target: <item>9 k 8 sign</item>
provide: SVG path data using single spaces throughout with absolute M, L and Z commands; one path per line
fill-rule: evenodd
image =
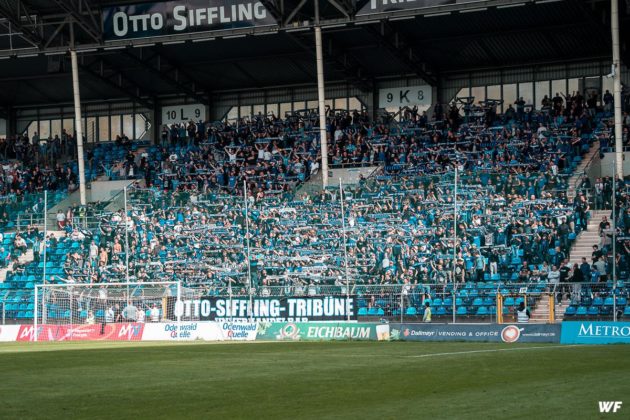
M 396 88 L 379 89 L 379 108 L 415 106 L 431 106 L 432 102 L 432 88 L 428 85 L 421 85 L 417 86 L 412 86 Z

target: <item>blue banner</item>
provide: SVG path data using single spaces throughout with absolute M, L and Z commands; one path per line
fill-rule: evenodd
M 471 341 L 512 343 L 516 342 L 537 343 L 558 343 L 560 339 L 560 324 L 510 324 L 506 325 L 490 324 L 391 324 L 390 338 L 408 341 Z
M 608 344 L 621 343 L 630 344 L 630 323 L 626 322 L 594 322 L 584 321 L 580 322 L 568 321 L 562 322 L 561 341 L 562 344 Z

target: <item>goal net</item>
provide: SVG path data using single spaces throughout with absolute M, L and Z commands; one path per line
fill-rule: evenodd
M 181 322 L 181 301 L 193 292 L 184 288 L 177 282 L 146 282 L 140 283 L 89 284 L 52 284 L 35 286 L 34 319 L 34 341 L 84 340 L 129 340 L 140 339 L 142 334 L 140 328 L 145 322 Z

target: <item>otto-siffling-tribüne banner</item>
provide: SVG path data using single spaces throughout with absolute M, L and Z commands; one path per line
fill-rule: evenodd
M 260 26 L 276 25 L 275 20 L 260 1 L 250 0 L 180 0 L 130 5 L 123 5 L 103 8 L 102 19 L 104 37 L 106 41 L 148 37 L 164 36 L 185 33 L 212 31 Z
M 246 320 L 250 318 L 254 320 L 263 320 L 273 322 L 335 321 L 356 320 L 357 316 L 354 297 L 350 296 L 349 298 L 343 297 L 271 297 L 267 298 L 257 297 L 252 300 L 253 305 L 250 309 L 250 302 L 248 297 L 228 298 L 206 297 L 196 300 L 185 300 L 179 305 L 183 319 L 198 319 L 204 321 Z M 177 310 L 175 309 L 173 316 L 177 316 Z

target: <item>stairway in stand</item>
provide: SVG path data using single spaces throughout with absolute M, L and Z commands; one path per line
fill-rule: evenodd
M 549 323 L 549 298 L 546 296 L 541 296 L 535 308 L 531 311 L 531 315 L 530 322 L 539 324 L 540 323 Z M 569 305 L 569 301 L 564 298 L 561 304 L 556 303 L 555 308 L 555 318 L 556 322 L 562 321 L 566 309 Z
M 601 241 L 598 232 L 599 224 L 605 215 L 610 221 L 611 210 L 597 210 L 590 212 L 591 217 L 590 217 L 586 231 L 582 231 L 575 241 L 570 251 L 570 261 L 573 266 L 574 263 L 581 264 L 582 257 L 586 257 L 588 263 L 591 264 L 592 246 L 597 245 L 599 246 Z
M 26 263 L 28 264 L 34 261 L 34 253 L 32 248 L 28 248 L 27 251 L 18 257 L 18 260 L 20 264 Z M 6 281 L 7 273 L 13 269 L 13 263 L 10 263 L 7 267 L 0 269 L 0 283 Z M 55 236 L 58 240 L 64 237 L 65 233 L 62 231 L 48 231 L 48 234 Z
M 26 252 L 19 256 L 18 259 L 19 263 L 23 264 L 24 263 L 29 263 L 33 261 L 34 257 L 33 251 L 30 247 Z M 7 275 L 7 273 L 13 269 L 13 263 L 11 263 L 6 267 L 0 269 L 0 282 L 5 282 Z
M 568 183 L 567 196 L 570 202 L 575 198 L 576 194 L 575 186 L 578 181 L 583 175 L 593 160 L 600 151 L 599 141 L 594 141 L 589 150 L 583 157 L 581 162 L 573 172 L 573 175 L 569 179 Z

